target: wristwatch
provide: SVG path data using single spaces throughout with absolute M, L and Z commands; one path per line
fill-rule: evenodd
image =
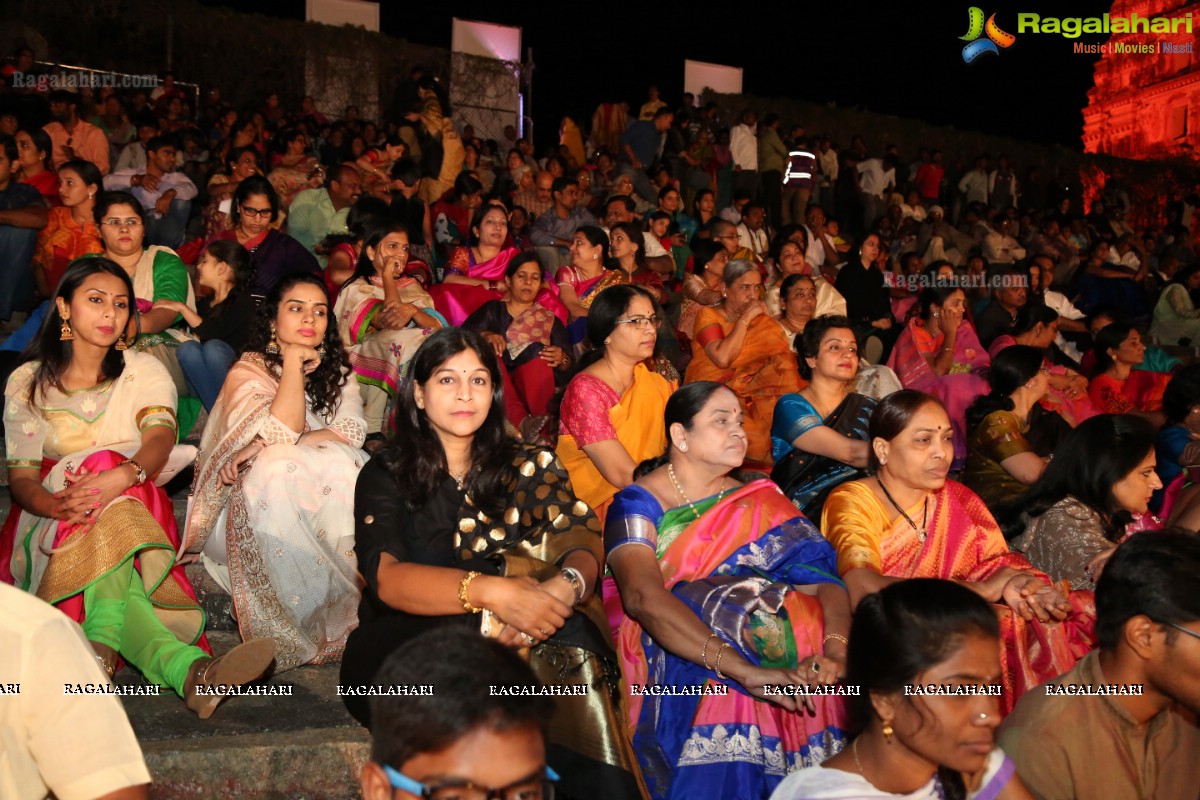
M 572 586 L 575 597 L 575 603 L 578 604 L 582 600 L 585 590 L 585 583 L 582 574 L 576 569 L 572 567 L 565 567 L 560 570 L 560 575 Z
M 147 479 L 147 473 L 143 466 L 133 459 L 126 459 L 117 466 L 123 466 L 127 464 L 133 466 L 136 472 L 136 481 L 134 485 L 137 486 L 143 485 Z

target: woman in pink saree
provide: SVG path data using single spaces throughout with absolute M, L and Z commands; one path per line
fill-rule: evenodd
M 150 479 L 165 471 L 176 439 L 175 387 L 166 369 L 152 356 L 126 349 L 139 330 L 132 281 L 120 266 L 105 258 L 79 259 L 68 267 L 27 361 L 15 370 L 6 387 L 7 457 L 13 504 L 0 539 L 0 578 L 53 604 L 79 623 L 110 678 L 125 658 L 151 682 L 178 693 L 203 719 L 211 714 L 221 697 L 198 694 L 197 688 L 214 682 L 242 684 L 263 675 L 275 653 L 271 640 L 236 649 L 215 663 L 204 637 L 204 613 L 176 555 L 179 537 L 170 499 Z
M 972 323 L 965 319 L 965 296 L 962 290 L 952 286 L 938 285 L 923 289 L 918 300 L 917 312 L 899 336 L 886 365 L 895 371 L 904 387 L 933 395 L 945 406 L 954 429 L 954 465 L 961 468 L 965 461 L 967 452 L 965 416 L 967 408 L 977 398 L 990 390 L 983 374 L 990 364 L 989 355 L 979 340 Z
M 1046 396 L 1041 402 L 1044 407 L 1055 411 L 1073 427 L 1099 413 L 1088 395 L 1088 380 L 1070 367 L 1056 364 L 1050 359 L 1051 349 L 1059 330 L 1059 318 L 1057 312 L 1043 304 L 1030 302 L 1018 309 L 1012 330 L 997 337 L 989 348 L 989 356 L 994 359 L 999 352 L 1013 345 L 1025 345 L 1037 348 L 1045 354 L 1044 365 L 1049 371 L 1049 383 Z
M 506 293 L 506 269 L 512 258 L 520 254 L 520 250 L 509 245 L 509 229 L 507 213 L 503 205 L 489 204 L 477 210 L 470 227 L 470 244 L 452 249 L 445 267 L 442 283 L 432 286 L 429 291 L 437 310 L 451 326 L 459 326 L 480 307 L 490 301 L 503 299 Z M 557 287 L 544 279 L 535 302 L 552 312 L 565 324 L 567 320 L 567 309 L 558 298 Z
M 882 400 L 871 417 L 870 478 L 843 484 L 830 493 L 823 510 L 821 528 L 837 551 L 837 566 L 854 603 L 894 582 L 910 578 L 936 578 L 959 581 L 993 604 L 1001 622 L 1002 713 L 1010 711 L 1022 694 L 1043 681 L 1065 672 L 1094 645 L 1095 602 L 1092 591 L 1069 591 L 1067 585 L 1055 585 L 1020 554 L 1010 551 L 997 523 L 979 497 L 957 482 L 947 480 L 951 455 L 951 425 L 945 410 L 934 397 L 904 389 Z
M 845 743 L 843 703 L 838 696 L 805 696 L 803 692 L 814 687 L 836 695 L 843 669 L 849 621 L 848 596 L 835 574 L 833 549 L 771 481 L 759 480 L 743 485 L 729 475 L 743 460 L 747 444 L 739 401 L 731 391 L 714 382 L 697 382 L 679 389 L 666 404 L 667 453 L 638 467 L 637 480 L 617 494 L 605 520 L 605 547 L 613 577 L 605 581 L 604 598 L 624 677 L 633 690 L 628 723 L 647 784 L 655 800 L 700 797 L 767 798 L 789 771 L 817 764 L 841 750 Z M 685 687 L 694 693 L 686 696 L 658 696 L 654 687 Z M 801 692 L 794 696 L 773 696 L 766 687 L 785 683 Z

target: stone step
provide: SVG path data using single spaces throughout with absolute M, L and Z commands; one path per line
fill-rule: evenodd
M 290 696 L 233 697 L 226 700 L 209 720 L 201 720 L 172 693 L 121 698 L 141 746 L 154 781 L 150 796 L 156 800 L 191 800 L 300 798 L 330 800 L 359 797 L 358 774 L 369 753 L 369 735 L 346 711 L 337 693 L 338 665 L 300 667 L 260 684 L 292 691 Z M 218 656 L 238 643 L 236 632 L 209 631 L 209 640 Z M 116 677 L 117 684 L 145 685 L 136 671 L 126 666 Z

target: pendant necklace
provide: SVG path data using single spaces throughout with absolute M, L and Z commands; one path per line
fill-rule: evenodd
M 927 536 L 927 526 L 928 494 L 926 494 L 923 506 L 922 522 L 922 526 L 918 527 L 911 517 L 902 509 L 890 493 L 880 478 L 876 475 L 876 479 L 885 496 L 913 529 L 917 533 L 917 537 L 920 542 L 924 542 Z

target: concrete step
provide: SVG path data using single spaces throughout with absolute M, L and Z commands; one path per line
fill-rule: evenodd
M 150 796 L 156 800 L 190 800 L 303 798 L 307 800 L 336 800 L 359 797 L 358 774 L 369 753 L 369 734 L 347 713 L 337 694 L 338 665 L 300 667 L 262 684 L 290 691 L 292 696 L 233 697 L 226 700 L 209 720 L 201 721 L 174 693 L 121 698 L 141 746 L 154 781 Z M 209 639 L 217 655 L 226 652 L 239 642 L 235 632 L 209 631 Z M 135 670 L 126 667 L 116 677 L 117 684 L 144 685 Z
M 268 680 L 264 685 L 290 688 L 291 696 L 229 697 L 209 720 L 201 721 L 174 693 L 164 692 L 159 696 L 122 697 L 122 703 L 141 745 L 153 780 L 151 797 L 157 800 L 340 800 L 359 797 L 358 774 L 369 753 L 369 735 L 347 712 L 337 693 L 338 665 L 300 667 Z M 207 635 L 216 655 L 226 653 L 240 641 L 230 612 L 231 598 L 210 578 L 200 564 L 187 566 L 186 571 L 208 616 Z M 181 526 L 186 509 L 187 478 L 168 488 Z M 135 669 L 126 666 L 115 676 L 116 684 L 146 685 Z M 0 519 L 7 515 L 12 502 L 7 487 L 0 487 Z

